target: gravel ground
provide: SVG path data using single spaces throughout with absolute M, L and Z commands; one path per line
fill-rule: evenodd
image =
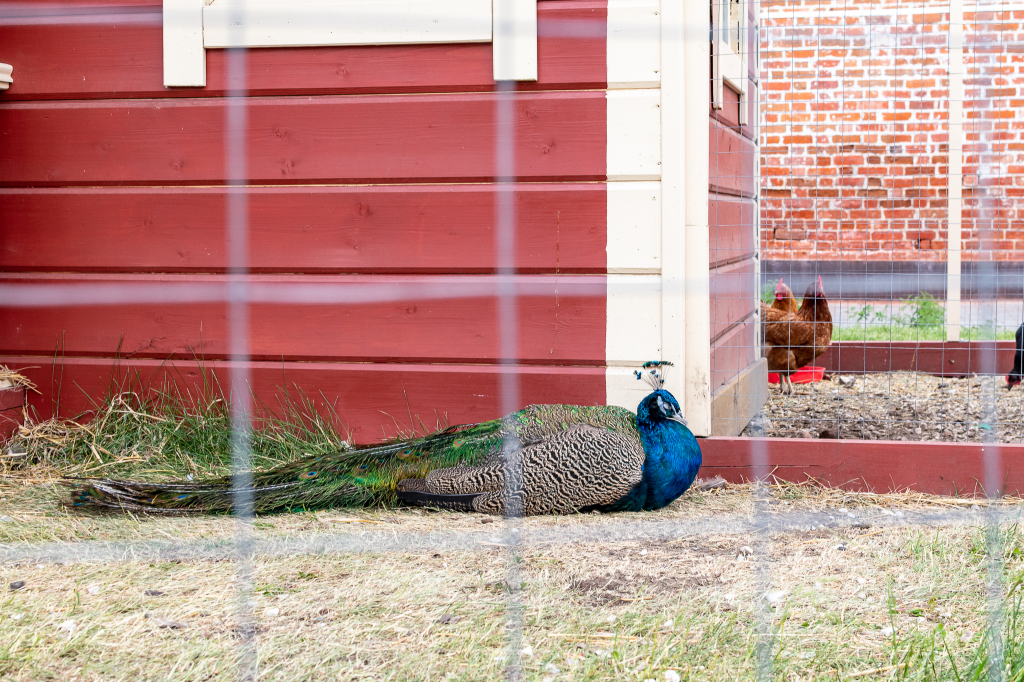
M 763 421 L 756 418 L 740 435 L 796 438 L 835 437 L 847 439 L 923 441 L 1024 443 L 1024 391 L 1019 387 L 1007 392 L 1004 377 L 943 378 L 912 372 L 895 372 L 890 374 L 837 375 L 816 384 L 796 385 L 792 396 L 783 395 L 777 385 L 769 386 L 769 396 L 763 412 Z

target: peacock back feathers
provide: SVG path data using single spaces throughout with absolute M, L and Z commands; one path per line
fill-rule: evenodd
M 499 463 L 505 450 L 535 444 L 581 424 L 637 438 L 636 414 L 626 409 L 612 406 L 532 405 L 503 418 L 482 423 L 454 426 L 421 438 L 395 440 L 368 446 L 361 446 L 327 455 L 300 459 L 269 470 L 251 473 L 251 493 L 256 513 L 305 510 L 332 507 L 389 506 L 397 503 L 396 486 L 405 479 L 424 479 L 432 470 L 456 467 L 473 467 Z M 73 478 L 64 480 L 73 490 L 71 503 L 75 506 L 95 506 L 172 514 L 232 511 L 238 491 L 230 475 L 197 482 L 156 483 L 90 478 Z

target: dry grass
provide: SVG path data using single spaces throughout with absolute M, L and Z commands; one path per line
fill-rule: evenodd
M 0 472 L 0 583 L 25 585 L 0 592 L 0 680 L 236 680 L 243 634 L 253 619 L 260 680 L 493 680 L 505 676 L 510 621 L 522 623 L 521 661 L 525 680 L 663 680 L 673 670 L 684 680 L 754 679 L 758 623 L 769 623 L 776 680 L 977 679 L 986 673 L 986 541 L 981 512 L 968 512 L 937 526 L 887 525 L 928 512 L 970 509 L 977 501 L 909 493 L 882 495 L 780 483 L 759 494 L 747 485 L 689 492 L 668 508 L 652 513 L 529 518 L 509 525 L 486 516 L 413 509 L 338 510 L 259 517 L 250 529 L 257 548 L 289 540 L 288 552 L 257 554 L 250 574 L 223 553 L 183 552 L 178 560 L 140 559 L 149 542 L 230 548 L 240 528 L 232 517 L 150 517 L 75 513 L 62 506 L 54 478 L 64 471 L 169 477 L 225 471 L 227 420 L 222 401 L 211 399 L 195 410 L 115 391 L 88 426 L 51 422 L 30 427 L 21 437 L 29 456 Z M 1020 601 L 1024 539 L 1016 523 L 1002 526 L 1001 550 L 1010 680 L 1024 681 L 1024 626 Z M 254 438 L 255 461 L 266 466 L 304 452 L 345 446 L 318 418 L 299 415 L 299 423 L 272 422 Z M 130 560 L 91 562 L 75 559 L 84 549 L 117 545 Z M 329 539 L 365 540 L 360 551 L 315 553 Z M 800 521 L 765 537 L 751 531 L 753 520 Z M 383 541 L 441 537 L 459 542 L 382 547 Z M 1020 514 L 1019 499 L 1000 506 Z M 510 536 L 526 540 L 510 549 Z
M 687 679 L 754 679 L 755 626 L 765 591 L 755 567 L 765 566 L 772 589 L 785 595 L 770 608 L 777 679 L 830 679 L 879 679 L 956 679 L 983 665 L 986 606 L 984 530 L 965 523 L 937 528 L 873 526 L 874 519 L 922 510 L 960 508 L 964 501 L 921 495 L 869 495 L 791 485 L 771 487 L 765 513 L 772 517 L 812 510 L 840 517 L 853 512 L 866 528 L 818 528 L 773 534 L 767 544 L 748 532 L 692 535 L 675 539 L 525 544 L 514 557 L 499 542 L 472 550 L 429 550 L 257 558 L 249 594 L 241 599 L 256 621 L 260 680 L 493 680 L 504 676 L 510 597 L 517 587 L 522 606 L 524 680 L 663 680 L 668 669 Z M 25 588 L 5 594 L 0 606 L 0 678 L 15 680 L 234 680 L 239 646 L 239 575 L 231 561 L 127 562 L 104 564 L 7 564 L 0 567 L 3 582 L 25 581 Z M 0 503 L 1 529 L 6 547 L 44 541 L 228 538 L 237 530 L 231 517 L 139 518 L 73 515 L 54 504 L 48 487 L 9 487 Z M 260 517 L 253 531 L 257 537 L 356 534 L 382 530 L 419 535 L 444 530 L 456 535 L 486 532 L 504 538 L 503 522 L 479 516 L 417 510 L 368 510 Z M 595 532 L 631 517 L 644 522 L 751 517 L 756 502 L 750 486 L 687 495 L 665 510 L 652 514 L 529 518 L 519 523 L 524 534 L 556 528 Z M 1020 585 L 1024 539 L 1016 526 L 1003 527 L 1006 583 Z M 1024 657 L 1017 644 L 1014 675 L 1024 676 Z M 508 583 L 512 566 L 521 571 L 521 586 Z M 1013 591 L 1009 612 L 1020 612 Z
M 23 375 L 0 364 L 0 389 L 14 387 L 23 387 L 38 392 L 38 389 L 32 381 Z

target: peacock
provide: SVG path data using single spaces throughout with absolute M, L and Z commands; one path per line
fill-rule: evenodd
M 669 361 L 646 362 L 635 378 L 645 380 L 654 390 L 641 401 L 636 412 L 613 406 L 533 405 L 493 421 L 453 426 L 428 436 L 357 447 L 329 455 L 303 458 L 270 470 L 251 473 L 251 487 L 244 490 L 256 513 L 309 510 L 336 507 L 413 505 L 507 516 L 653 510 L 667 506 L 691 486 L 703 461 L 699 444 L 687 426 L 676 399 L 663 386 Z M 89 478 L 67 478 L 64 483 L 72 488 L 72 505 L 105 507 L 159 514 L 228 512 L 234 509 L 237 491 L 231 475 L 198 482 L 156 483 Z

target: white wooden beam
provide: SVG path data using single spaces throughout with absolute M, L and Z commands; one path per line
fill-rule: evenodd
M 611 90 L 607 92 L 607 142 L 606 173 L 609 181 L 658 180 L 661 176 L 662 147 L 661 102 L 661 92 L 657 89 L 640 89 L 636 90 Z
M 649 385 L 636 379 L 633 373 L 643 362 L 663 357 L 661 346 L 661 276 L 656 274 L 626 275 L 608 274 L 606 306 L 606 403 L 635 410 L 640 402 L 650 391 Z
M 685 162 L 687 145 L 691 142 L 685 137 L 686 86 L 684 66 L 685 43 L 684 18 L 684 0 L 662 0 L 661 7 L 660 56 L 661 70 L 661 128 L 662 230 L 661 359 L 673 362 L 677 368 L 667 373 L 666 389 L 675 395 L 683 408 L 684 416 L 692 422 L 686 395 L 686 376 L 689 349 L 686 344 L 686 243 L 684 226 L 686 221 L 685 189 L 687 168 Z
M 290 2 L 247 0 L 217 0 L 203 10 L 203 44 L 208 48 L 246 47 L 357 45 L 490 42 L 492 35 L 491 0 L 332 0 L 294 0 Z
M 609 0 L 607 12 L 607 40 L 606 45 L 607 83 L 608 89 L 655 88 L 660 87 L 660 50 L 659 43 L 660 19 L 660 0 Z
M 608 182 L 606 195 L 607 211 L 607 272 L 619 274 L 660 274 L 661 264 L 661 186 L 659 182 Z
M 537 34 L 537 11 L 536 0 L 493 0 L 493 77 L 495 81 L 536 81 L 538 77 Z
M 709 181 L 709 114 L 710 106 L 708 67 L 710 55 L 707 37 L 707 0 L 677 0 L 683 5 L 682 58 L 682 80 L 686 92 L 678 126 L 667 123 L 682 134 L 686 144 L 680 144 L 684 152 L 683 186 L 685 303 L 683 307 L 683 330 L 685 351 L 683 400 L 684 413 L 695 436 L 708 436 L 712 434 L 711 412 L 712 398 L 710 386 L 711 377 L 710 354 L 711 349 L 708 199 Z
M 962 230 L 963 120 L 963 100 L 964 96 L 963 77 L 963 0 L 950 0 L 949 52 L 949 95 L 947 132 L 949 150 L 947 179 L 947 262 L 946 301 L 946 340 L 959 342 L 961 335 L 961 264 Z
M 163 0 L 163 53 L 164 87 L 206 87 L 206 68 L 205 51 L 203 43 L 203 16 L 204 0 Z

